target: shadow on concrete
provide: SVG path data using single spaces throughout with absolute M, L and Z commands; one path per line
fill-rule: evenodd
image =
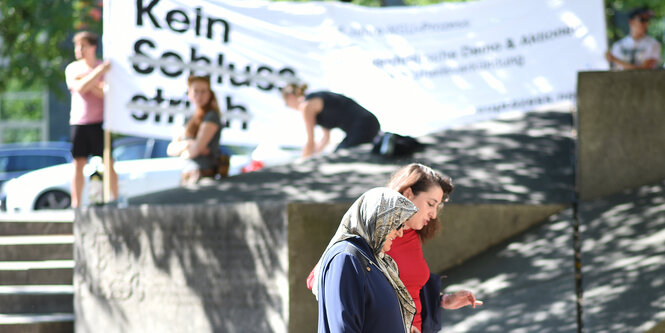
M 77 246 L 78 258 L 87 258 L 96 262 L 77 260 L 75 275 L 91 294 L 85 292 L 78 294 L 77 330 L 93 332 L 105 327 L 105 320 L 114 320 L 108 327 L 124 327 L 126 331 L 205 331 L 246 332 L 249 327 L 257 331 L 268 332 L 287 325 L 283 320 L 286 309 L 283 300 L 287 290 L 271 281 L 285 280 L 285 253 L 275 250 L 286 247 L 283 204 L 263 205 L 248 204 L 242 205 L 221 205 L 217 207 L 186 206 L 152 207 L 143 210 L 136 207 L 120 210 L 105 209 L 100 220 L 94 212 L 80 220 L 93 222 L 77 226 L 78 239 L 83 241 Z M 169 313 L 171 318 L 165 318 L 157 313 Z M 98 285 L 88 285 L 85 281 L 94 281 Z M 152 318 L 148 324 L 140 317 Z M 104 262 L 106 256 L 113 261 L 109 264 Z M 84 255 L 85 250 L 95 254 Z
M 572 197 L 573 177 L 571 157 L 573 153 L 572 128 L 572 115 L 568 110 L 530 112 L 452 129 L 419 138 L 428 145 L 425 150 L 407 158 L 391 159 L 371 154 L 369 145 L 292 164 L 268 168 L 258 171 L 233 177 L 208 185 L 174 189 L 130 199 L 130 204 L 150 203 L 154 204 L 187 203 L 198 202 L 214 204 L 225 202 L 279 200 L 290 202 L 351 202 L 369 188 L 384 185 L 392 172 L 400 166 L 413 162 L 422 163 L 442 172 L 452 178 L 457 187 L 452 199 L 456 202 L 481 203 L 503 203 L 510 202 L 526 204 L 551 203 L 569 203 Z
M 584 204 L 581 210 L 581 222 L 584 227 L 582 234 L 584 301 L 584 316 L 585 328 L 590 332 L 644 332 L 665 319 L 665 182 L 649 186 L 645 186 Z
M 572 240 L 572 210 L 568 209 L 543 224 L 533 228 L 520 236 L 510 239 L 503 244 L 495 247 L 455 268 L 442 273 L 448 277 L 444 281 L 445 292 L 451 293 L 461 289 L 471 289 L 484 304 L 476 309 L 466 308 L 455 310 L 443 310 L 443 328 L 440 332 L 576 332 L 577 328 Z
M 659 183 L 590 202 L 580 203 L 580 222 L 582 227 L 583 307 L 583 329 L 589 332 L 644 332 L 665 319 L 665 184 Z M 444 273 L 448 278 L 444 280 L 446 291 L 451 292 L 464 288 L 472 290 L 486 303 L 478 309 L 443 310 L 444 332 L 577 332 L 575 296 L 574 265 L 572 249 L 572 211 L 570 209 L 547 222 Z

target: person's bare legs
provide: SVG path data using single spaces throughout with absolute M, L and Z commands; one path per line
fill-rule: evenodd
M 74 166 L 74 173 L 72 182 L 71 187 L 71 208 L 76 208 L 80 206 L 83 189 L 85 182 L 83 173 L 83 169 L 87 162 L 87 157 L 75 157 L 73 162 Z

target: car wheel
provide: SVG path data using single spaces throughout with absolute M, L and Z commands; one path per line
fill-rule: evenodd
M 68 209 L 71 205 L 71 200 L 70 196 L 66 192 L 55 190 L 46 192 L 39 196 L 35 204 L 35 210 L 54 209 Z

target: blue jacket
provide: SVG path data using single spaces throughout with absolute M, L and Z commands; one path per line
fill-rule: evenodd
M 376 260 L 367 243 L 360 236 L 335 244 L 326 255 L 322 263 L 319 282 L 319 297 L 318 301 L 319 309 L 318 332 L 359 332 L 404 333 L 404 329 L 399 301 L 393 287 L 383 273 L 375 266 Z M 351 243 L 370 260 L 369 271 L 360 259 L 348 252 L 347 246 Z

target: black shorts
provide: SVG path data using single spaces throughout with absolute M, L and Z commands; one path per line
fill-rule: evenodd
M 71 151 L 74 158 L 80 157 L 99 156 L 103 156 L 104 142 L 103 143 L 104 136 L 102 123 L 95 123 L 97 124 L 75 125 L 71 125 L 70 134 L 71 135 L 72 147 Z

